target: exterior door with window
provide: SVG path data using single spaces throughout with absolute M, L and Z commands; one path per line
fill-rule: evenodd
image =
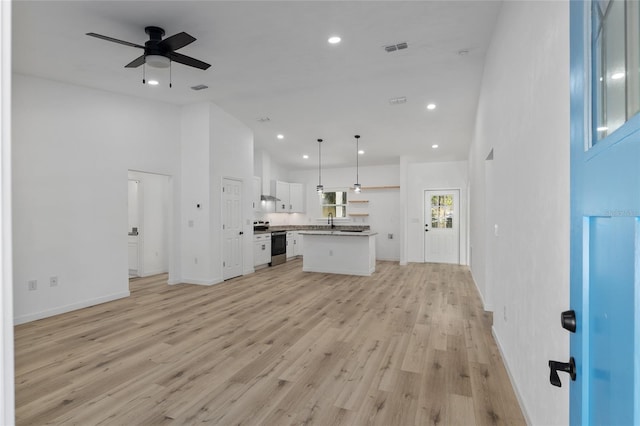
M 223 226 L 223 279 L 230 279 L 242 275 L 243 243 L 242 212 L 242 182 L 234 179 L 223 179 L 223 186 L 222 200 L 223 210 L 222 214 Z
M 448 263 L 459 264 L 459 190 L 444 190 L 442 191 L 425 191 L 425 217 L 424 240 L 424 261 L 432 263 Z
M 571 357 L 575 358 L 576 380 L 572 381 L 561 372 L 562 385 L 570 384 L 570 422 L 574 425 L 640 425 L 640 118 L 639 112 L 640 92 L 640 8 L 637 1 L 575 1 L 571 2 L 571 285 L 571 307 L 576 313 L 576 330 L 571 336 Z

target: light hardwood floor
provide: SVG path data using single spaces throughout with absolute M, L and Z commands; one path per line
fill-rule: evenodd
M 371 278 L 301 272 L 300 259 L 211 287 L 188 285 L 167 286 L 165 275 L 131 281 L 131 297 L 19 326 L 15 329 L 17 424 L 22 425 L 57 424 L 157 425 L 161 424 L 280 425 L 446 425 L 525 424 L 490 329 L 491 316 L 484 311 L 466 266 L 435 264 L 413 264 L 403 267 L 394 262 L 377 262 L 377 271 Z

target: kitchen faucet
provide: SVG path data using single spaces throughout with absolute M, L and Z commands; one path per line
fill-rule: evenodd
M 335 227 L 333 220 L 333 215 L 330 211 L 330 213 L 328 213 L 328 221 L 327 223 L 331 225 L 331 229 L 334 229 Z

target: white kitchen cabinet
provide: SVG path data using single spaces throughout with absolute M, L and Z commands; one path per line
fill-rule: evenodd
M 289 231 L 288 230 L 286 237 L 286 258 L 289 259 L 295 256 L 296 236 L 297 232 Z
M 261 198 L 262 191 L 261 178 L 254 176 L 253 179 L 253 190 L 252 207 L 254 211 L 258 212 L 262 211 Z
M 295 257 L 301 256 L 303 255 L 302 244 L 302 236 L 296 231 L 287 231 L 287 259 Z
M 267 264 L 271 262 L 271 233 L 266 233 L 264 234 L 258 234 L 254 235 L 254 267 Z
M 290 212 L 295 213 L 304 213 L 304 185 L 301 183 L 289 183 L 289 194 L 290 208 L 291 206 Z
M 304 239 L 303 235 L 298 232 L 296 232 L 296 237 L 294 245 L 294 256 L 298 257 L 302 257 L 303 255 L 303 239 Z
M 272 193 L 275 193 L 275 197 L 279 199 L 276 203 L 275 212 L 288 213 L 304 213 L 304 195 L 303 191 L 304 185 L 300 183 L 291 183 L 279 181 L 275 181 L 273 185 L 273 189 Z
M 290 198 L 289 189 L 290 187 L 289 183 L 280 181 L 275 181 L 275 197 L 277 198 L 275 212 L 279 212 L 286 213 L 290 212 Z

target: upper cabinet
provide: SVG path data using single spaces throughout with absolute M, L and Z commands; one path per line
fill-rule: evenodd
M 289 192 L 290 195 L 289 200 L 291 207 L 291 212 L 298 213 L 304 213 L 304 185 L 301 183 L 290 183 Z
M 276 201 L 276 205 L 275 212 L 288 213 L 304 213 L 304 185 L 300 183 L 291 183 L 279 181 L 274 181 L 273 185 L 275 196 L 280 201 Z
M 254 211 L 261 211 L 262 209 L 261 201 L 262 187 L 261 182 L 261 178 L 254 176 L 253 179 L 253 191 L 252 206 Z

